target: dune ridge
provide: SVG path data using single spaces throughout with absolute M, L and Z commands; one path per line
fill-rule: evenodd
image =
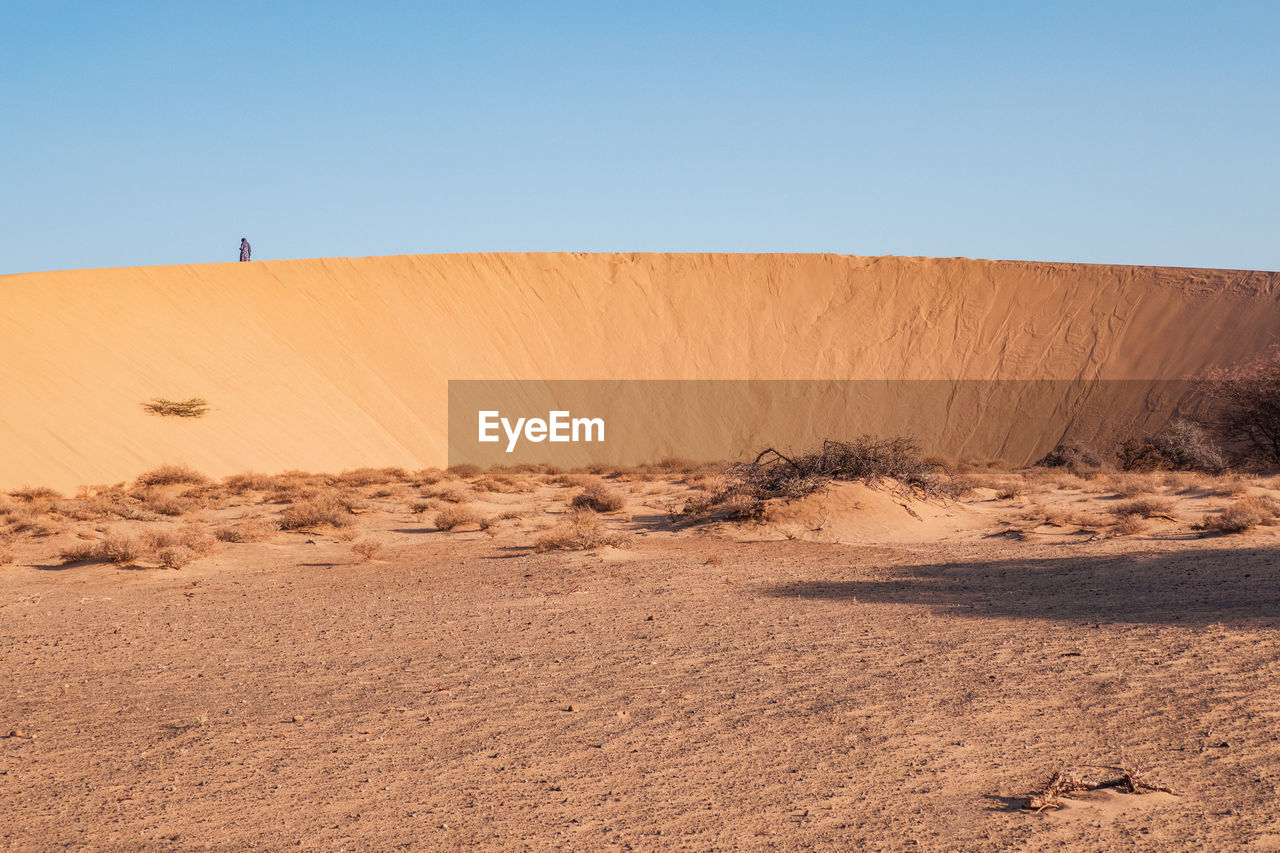
M 119 481 L 160 463 L 182 462 L 214 475 L 260 470 L 444 465 L 447 457 L 447 380 L 452 379 L 775 379 L 1174 380 L 1254 354 L 1275 342 L 1280 328 L 1280 273 L 1267 272 L 924 258 L 772 254 L 673 254 L 494 253 L 322 259 L 51 272 L 0 276 L 0 447 L 0 488 L 34 483 L 62 488 Z M 197 421 L 147 416 L 139 404 L 153 397 L 208 399 L 213 411 Z

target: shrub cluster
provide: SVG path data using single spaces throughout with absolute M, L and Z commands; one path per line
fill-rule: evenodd
M 1218 515 L 1205 515 L 1198 528 L 1214 533 L 1225 534 L 1241 533 L 1249 530 L 1256 526 L 1273 524 L 1280 513 L 1280 505 L 1275 500 L 1265 496 L 1248 496 L 1232 502 Z
M 1128 471 L 1179 470 L 1219 474 L 1227 468 L 1225 457 L 1204 428 L 1187 420 L 1175 420 L 1155 435 L 1139 438 L 1131 438 L 1122 443 L 1117 453 L 1122 469 Z
M 621 509 L 625 503 L 619 493 L 601 483 L 591 483 L 572 499 L 571 506 L 575 508 L 591 510 L 597 512 L 613 512 Z
M 890 482 L 895 490 L 921 497 L 954 497 L 956 484 L 946 466 L 938 461 L 922 458 L 918 444 L 913 439 L 902 437 L 883 439 L 864 436 L 848 441 L 826 440 L 819 449 L 789 457 L 772 448 L 764 450 L 751 462 L 734 463 L 726 470 L 723 487 L 709 495 L 690 498 L 676 517 L 693 518 L 715 513 L 734 519 L 756 518 L 762 514 L 765 501 L 777 498 L 791 501 L 819 491 L 833 481 L 859 481 L 875 488 Z
M 1091 448 L 1078 442 L 1072 441 L 1065 441 L 1060 443 L 1034 464 L 1038 467 L 1053 468 L 1065 468 L 1076 474 L 1100 468 L 1105 464 L 1103 458 Z
M 619 536 L 610 532 L 602 523 L 594 511 L 583 509 L 574 509 L 564 519 L 542 534 L 535 542 L 535 550 L 541 552 L 552 550 L 584 550 L 609 545 L 617 545 L 621 540 Z

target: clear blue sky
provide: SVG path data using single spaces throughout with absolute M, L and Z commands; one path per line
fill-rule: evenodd
M 241 235 L 249 236 L 257 259 L 467 251 L 816 251 L 1280 269 L 1280 2 L 544 2 L 37 2 L 7 0 L 0 35 L 0 272 L 235 260 Z

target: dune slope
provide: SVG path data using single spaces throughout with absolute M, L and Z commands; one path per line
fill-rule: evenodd
M 263 262 L 39 273 L 0 277 L 0 488 L 37 483 L 62 488 L 124 479 L 159 463 L 180 462 L 217 475 L 252 469 L 336 470 L 365 465 L 440 466 L 447 455 L 447 381 L 451 379 L 765 379 L 1170 380 L 1250 355 L 1273 343 L 1280 326 L 1278 273 L 889 257 L 717 254 L 463 254 Z M 139 403 L 154 397 L 208 399 L 214 410 L 196 421 L 146 415 Z M 983 451 L 1030 453 L 997 437 Z M 1047 422 L 1042 432 L 1049 441 L 1064 425 Z

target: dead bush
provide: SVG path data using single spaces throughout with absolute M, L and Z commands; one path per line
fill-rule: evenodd
M 1083 529 L 1097 529 L 1105 525 L 1109 519 L 1101 514 L 1061 507 L 1047 507 L 1040 504 L 1034 504 L 1024 517 L 1035 522 L 1035 526 L 1045 525 L 1060 527 L 1075 527 Z
M 1112 527 L 1112 532 L 1117 535 L 1127 536 L 1136 535 L 1146 531 L 1150 525 L 1147 519 L 1140 515 L 1125 515 L 1118 518 Z
M 595 512 L 580 509 L 568 513 L 565 518 L 543 533 L 535 541 L 535 550 L 541 552 L 552 550 L 584 550 L 619 543 L 620 537 L 606 529 Z
M 142 408 L 149 413 L 161 416 L 188 418 L 198 418 L 203 416 L 209 411 L 209 404 L 203 398 L 191 398 L 180 401 L 175 401 L 162 398 L 154 398 L 141 404 Z
M 186 483 L 196 485 L 207 483 L 209 478 L 185 465 L 165 465 L 140 474 L 136 480 L 136 486 L 141 487 L 170 485 Z
M 420 486 L 430 486 L 438 483 L 445 479 L 444 473 L 437 469 L 423 469 L 416 474 L 415 485 Z
M 1238 448 L 1243 459 L 1270 465 L 1280 464 L 1280 344 L 1254 358 L 1225 368 L 1207 371 L 1199 385 L 1200 391 L 1216 401 L 1215 428 L 1224 440 Z
M 596 512 L 613 512 L 622 509 L 624 505 L 624 500 L 618 492 L 606 486 L 602 483 L 590 483 L 586 488 L 572 499 L 570 505 L 575 508 L 592 510 Z
M 456 505 L 444 507 L 436 516 L 434 522 L 439 531 L 450 531 L 462 525 L 480 522 L 480 517 L 471 509 L 463 506 Z
M 1093 481 L 1088 490 L 1094 493 L 1104 493 L 1109 492 L 1121 497 L 1134 498 L 1150 494 L 1162 487 L 1163 478 L 1149 474 L 1131 473 L 1107 475 L 1100 477 Z
M 362 539 L 353 542 L 351 546 L 353 553 L 366 561 L 371 561 L 379 558 L 385 551 L 385 547 L 383 543 L 373 539 Z
M 142 548 L 136 540 L 130 537 L 113 535 L 95 543 L 82 543 L 60 551 L 60 558 L 64 564 L 87 562 L 110 562 L 122 566 L 133 565 L 142 553 Z
M 296 503 L 286 509 L 280 516 L 280 529 L 285 530 L 295 530 L 326 526 L 338 528 L 350 526 L 353 522 L 351 515 L 349 504 L 332 495 L 322 495 L 310 500 Z
M 78 543 L 59 552 L 59 557 L 63 564 L 69 564 L 87 562 L 97 562 L 102 560 L 102 553 L 98 543 Z
M 1111 788 L 1126 794 L 1143 794 L 1149 792 L 1175 793 L 1172 788 L 1148 780 L 1136 771 L 1121 767 L 1106 768 L 1121 775 L 1115 777 L 1097 780 L 1088 778 L 1083 775 L 1064 770 L 1055 771 L 1045 784 L 1025 801 L 1024 809 L 1038 812 L 1062 807 L 1064 798 L 1080 792 Z
M 1120 517 L 1137 516 L 1144 518 L 1167 517 L 1172 509 L 1172 502 L 1166 499 L 1154 497 L 1146 497 L 1125 501 L 1117 504 L 1109 509 L 1110 514 Z
M 170 497 L 162 495 L 148 495 L 142 499 L 147 509 L 164 516 L 173 517 L 179 517 L 192 510 L 192 502 L 176 497 Z
M 63 521 L 51 515 L 52 506 L 47 501 L 38 500 L 28 504 L 11 504 L 0 508 L 0 519 L 3 519 L 3 527 L 0 532 L 8 536 L 23 534 L 34 536 L 48 536 L 59 532 L 66 526 Z
M 1205 494 L 1222 497 L 1238 497 L 1246 495 L 1250 492 L 1251 484 L 1248 480 L 1238 475 L 1233 475 L 1227 477 L 1208 482 L 1203 489 Z
M 1155 435 L 1142 438 L 1131 438 L 1122 443 L 1117 453 L 1122 469 L 1128 471 L 1161 471 L 1166 470 L 1197 471 L 1216 474 L 1226 469 L 1225 457 L 1204 429 L 1195 423 L 1180 419 L 1172 422 Z
M 349 487 L 362 487 L 372 485 L 383 485 L 391 483 L 406 482 L 410 480 L 410 475 L 405 469 L 396 467 L 386 468 L 362 468 L 345 471 L 329 479 L 331 484 Z
M 63 496 L 55 490 L 45 487 L 26 487 L 7 493 L 16 499 L 28 502 L 33 502 L 41 500 L 54 500 L 59 499 Z
M 101 542 L 101 553 L 106 560 L 120 566 L 133 565 L 142 554 L 142 549 L 137 541 L 131 537 L 125 536 L 109 536 Z
M 473 495 L 468 489 L 459 487 L 453 487 L 444 489 L 436 493 L 435 497 L 442 501 L 457 504 L 469 502 L 473 500 Z
M 1036 467 L 1065 468 L 1078 476 L 1083 473 L 1090 473 L 1104 466 L 1104 460 L 1097 452 L 1087 446 L 1075 441 L 1062 441 L 1035 463 Z
M 456 478 L 465 479 L 476 477 L 483 473 L 483 469 L 478 465 L 467 463 L 458 464 L 450 466 L 445 470 L 448 474 Z
M 172 546 L 163 548 L 157 551 L 156 556 L 157 563 L 163 568 L 177 570 L 181 569 L 192 562 L 197 556 L 191 549 L 181 546 Z
M 142 540 L 147 550 L 158 553 L 166 549 L 182 548 L 194 555 L 202 556 L 211 552 L 215 544 L 215 539 L 193 527 L 187 527 L 177 531 L 170 530 L 148 531 L 142 535 Z
M 575 488 L 584 488 L 596 482 L 594 478 L 588 475 L 580 473 L 561 473 L 550 478 L 549 482 L 553 485 Z
M 235 494 L 241 494 L 248 491 L 255 491 L 264 492 L 272 490 L 278 485 L 279 481 L 275 476 L 262 474 L 254 472 L 247 472 L 240 474 L 232 475 L 224 478 L 223 485 L 231 492 Z
M 477 490 L 505 494 L 525 492 L 530 490 L 527 483 L 506 475 L 489 475 L 477 481 L 474 485 Z
M 815 493 L 834 481 L 860 481 L 874 488 L 890 482 L 894 491 L 922 497 L 953 497 L 957 491 L 949 472 L 923 460 L 915 440 L 902 437 L 880 439 L 864 436 L 847 442 L 827 440 L 820 449 L 788 457 L 771 448 L 761 452 L 752 462 L 730 464 L 725 474 L 725 486 L 709 497 L 705 506 L 695 498 L 690 498 L 682 514 L 689 516 L 707 515 L 707 510 L 738 496 L 737 505 L 741 509 L 743 496 L 757 503 L 776 498 L 791 500 Z
M 255 519 L 245 519 L 237 524 L 226 524 L 214 527 L 214 538 L 222 542 L 261 542 L 266 539 L 270 539 L 280 529 L 271 522 L 256 516 Z
M 1198 527 L 1203 530 L 1220 534 L 1233 534 L 1245 532 L 1255 527 L 1274 523 L 1280 511 L 1280 505 L 1275 500 L 1264 497 L 1245 497 L 1231 503 L 1217 515 L 1205 515 Z

